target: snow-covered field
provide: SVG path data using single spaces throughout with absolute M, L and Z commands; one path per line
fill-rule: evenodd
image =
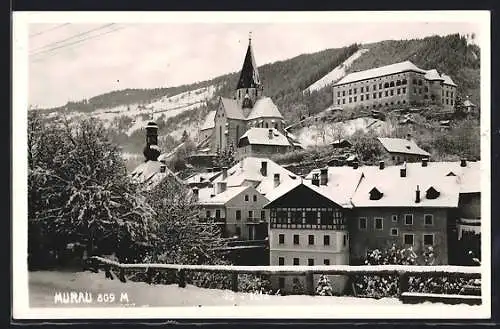
M 293 133 L 304 147 L 315 146 L 320 146 L 328 144 L 340 138 L 345 138 L 351 136 L 356 130 L 360 130 L 367 132 L 371 130 L 378 134 L 383 135 L 391 131 L 394 128 L 387 122 L 369 117 L 363 117 L 342 122 L 321 122 L 294 130 Z
M 341 79 L 346 75 L 346 71 L 352 64 L 356 60 L 366 52 L 369 50 L 367 49 L 360 49 L 352 55 L 341 64 L 336 67 L 322 78 L 312 84 L 304 90 L 304 92 L 308 91 L 310 92 L 318 90 L 323 88 Z
M 180 288 L 176 285 L 149 285 L 145 283 L 137 282 L 122 283 L 117 279 L 113 280 L 105 279 L 104 272 L 97 273 L 83 272 L 36 271 L 29 273 L 29 287 L 30 307 L 68 307 L 125 306 L 213 306 L 264 305 L 308 305 L 315 304 L 326 305 L 347 304 L 378 305 L 382 304 L 391 305 L 401 304 L 400 300 L 393 298 L 385 298 L 378 300 L 367 298 L 343 297 L 311 296 L 298 295 L 288 296 L 263 295 L 246 293 L 236 293 L 229 290 L 206 289 L 189 285 L 185 288 Z M 55 303 L 56 294 L 60 292 L 86 292 L 92 294 L 92 303 L 70 303 Z M 114 294 L 116 300 L 112 303 L 97 303 L 99 293 Z M 127 302 L 123 296 L 121 303 L 119 299 L 125 293 L 129 301 Z

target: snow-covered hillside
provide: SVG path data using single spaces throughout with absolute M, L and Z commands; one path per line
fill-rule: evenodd
M 358 50 L 341 64 L 336 67 L 322 78 L 312 84 L 303 91 L 306 92 L 310 92 L 318 90 L 323 88 L 341 79 L 346 75 L 346 71 L 352 64 L 356 60 L 369 50 L 364 48 Z
M 390 123 L 369 117 L 364 117 L 342 122 L 319 122 L 306 127 L 296 128 L 293 133 L 304 147 L 325 145 L 331 143 L 336 139 L 348 137 L 353 134 L 356 130 L 360 130 L 367 132 L 371 130 L 380 135 L 385 135 L 393 129 Z

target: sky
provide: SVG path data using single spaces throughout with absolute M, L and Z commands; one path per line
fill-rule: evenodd
M 150 88 L 176 86 L 210 79 L 220 75 L 241 70 L 250 31 L 256 60 L 258 66 L 329 48 L 343 47 L 355 43 L 366 43 L 392 39 L 405 39 L 420 38 L 433 35 L 445 35 L 454 33 L 479 35 L 479 27 L 472 22 L 400 22 L 396 24 L 385 22 L 362 23 L 342 22 L 338 23 L 322 22 L 236 23 L 114 23 L 110 22 L 88 23 L 31 23 L 28 29 L 29 37 L 29 103 L 43 108 L 63 105 L 70 101 L 77 101 L 111 91 L 128 88 Z

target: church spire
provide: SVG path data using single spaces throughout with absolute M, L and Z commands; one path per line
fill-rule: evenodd
M 251 31 L 249 34 L 249 41 L 247 50 L 243 65 L 238 82 L 236 89 L 253 88 L 258 88 L 261 84 L 258 71 L 253 52 L 251 41 Z

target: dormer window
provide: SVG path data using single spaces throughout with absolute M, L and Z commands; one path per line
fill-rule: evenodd
M 453 172 L 451 171 L 445 176 L 455 176 L 457 175 Z
M 429 199 L 435 199 L 439 197 L 440 193 L 440 192 L 435 189 L 431 186 L 426 192 L 426 198 Z
M 382 198 L 383 194 L 383 193 L 378 190 L 378 189 L 374 187 L 369 193 L 370 195 L 370 200 L 380 200 Z

